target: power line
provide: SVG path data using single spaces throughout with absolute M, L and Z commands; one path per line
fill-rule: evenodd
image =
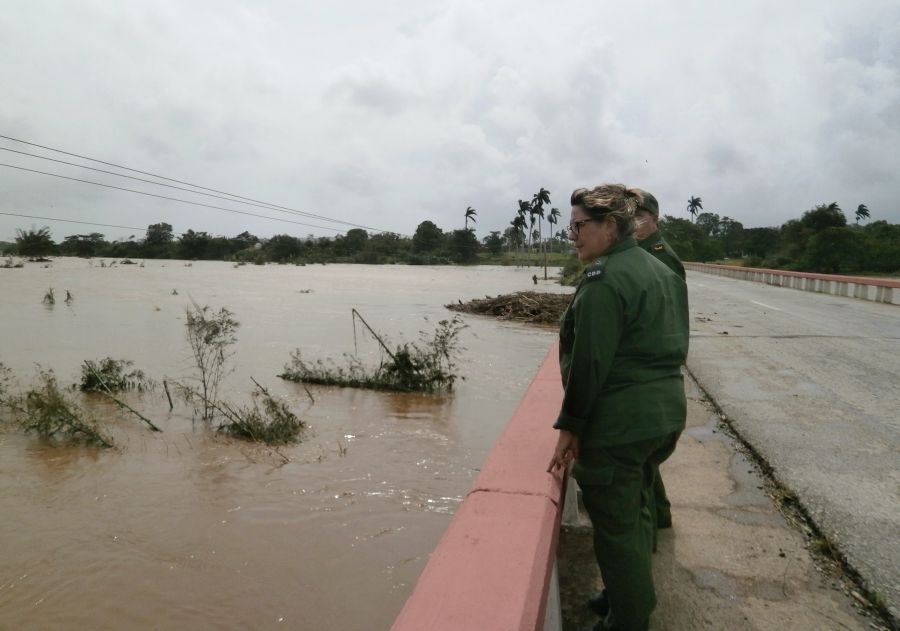
M 239 214 L 310 227 L 341 232 L 336 228 L 325 226 L 321 226 L 274 217 L 233 209 L 176 198 L 156 194 L 77 178 L 1 163 L 0 167 L 5 167 L 60 178 L 133 193 L 178 202 Z
M 314 218 L 345 223 L 323 216 L 296 210 L 288 207 L 271 204 L 255 199 L 233 194 L 223 191 L 198 185 L 168 177 L 131 168 L 125 166 L 54 148 L 0 134 L 0 139 L 4 139 L 83 159 L 132 172 L 192 187 L 225 195 L 239 199 L 280 209 L 304 214 Z M 356 224 L 347 224 L 379 232 L 391 232 L 385 230 L 363 226 Z
M 147 228 L 139 228 L 124 226 L 99 223 L 65 219 L 39 216 L 17 213 L 4 212 L 0 211 L 0 215 L 38 219 L 79 224 L 123 229 L 147 232 Z
M 381 232 L 380 230 L 341 220 L 333 219 L 307 212 L 292 210 L 284 210 L 277 206 L 261 203 L 249 202 L 186 188 L 142 178 L 131 176 L 89 166 L 7 148 L 0 146 L 0 150 L 71 166 L 151 184 L 214 198 L 268 209 L 291 214 L 329 221 L 355 227 Z

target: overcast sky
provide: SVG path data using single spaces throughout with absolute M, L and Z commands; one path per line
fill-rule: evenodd
M 838 202 L 852 223 L 858 203 L 867 204 L 873 218 L 900 222 L 900 8 L 897 0 L 604 2 L 348 0 L 159 1 L 3 0 L 0 15 L 0 134 L 318 215 L 409 235 L 427 218 L 446 230 L 462 227 L 465 208 L 477 208 L 478 236 L 507 227 L 520 199 L 529 199 L 543 185 L 567 220 L 571 189 L 612 181 L 643 187 L 658 196 L 663 213 L 685 218 L 688 197 L 701 196 L 705 210 L 754 226 L 778 225 L 821 203 Z M 246 230 L 263 237 L 279 233 L 333 235 L 335 231 L 228 213 L 45 176 L 0 166 L 0 211 L 143 228 L 165 220 L 179 233 L 191 228 L 229 237 Z M 345 230 L 346 226 L 194 195 L 0 150 L 2 163 Z M 57 241 L 70 234 L 98 231 L 111 239 L 127 237 L 136 231 L 0 216 L 0 240 L 13 240 L 17 228 L 48 225 Z M 0 147 L 85 163 L 68 156 L 1 139 Z

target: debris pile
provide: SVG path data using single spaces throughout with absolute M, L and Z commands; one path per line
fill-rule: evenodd
M 515 293 L 491 297 L 487 296 L 483 299 L 477 299 L 463 303 L 445 305 L 452 310 L 467 313 L 492 316 L 499 319 L 541 324 L 557 324 L 566 308 L 571 300 L 571 294 L 529 292 L 517 292 Z

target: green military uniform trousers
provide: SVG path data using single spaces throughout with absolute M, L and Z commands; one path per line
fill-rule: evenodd
M 593 526 L 595 555 L 611 607 L 609 616 L 601 628 L 619 631 L 645 631 L 656 602 L 651 565 L 656 530 L 653 487 L 659 465 L 671 455 L 681 432 L 674 432 L 662 436 L 616 446 L 582 449 L 572 473 L 581 487 L 584 504 Z

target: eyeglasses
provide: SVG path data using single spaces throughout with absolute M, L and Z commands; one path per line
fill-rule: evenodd
M 590 217 L 586 219 L 578 220 L 570 223 L 567 228 L 569 233 L 577 237 L 578 236 L 583 225 L 589 222 L 596 221 Z

